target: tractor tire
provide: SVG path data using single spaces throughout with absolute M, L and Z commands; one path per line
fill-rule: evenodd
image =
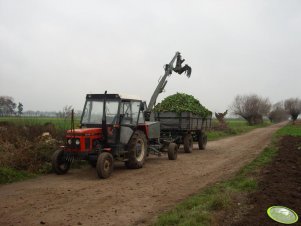
M 147 154 L 147 140 L 145 135 L 142 131 L 136 130 L 128 144 L 128 159 L 125 163 L 126 167 L 130 169 L 135 169 L 142 168 L 145 162 L 145 161 Z
M 105 179 L 111 176 L 114 167 L 113 162 L 113 157 L 111 153 L 106 152 L 102 152 L 98 157 L 96 167 L 97 173 L 100 179 L 101 178 Z
M 71 162 L 63 158 L 64 151 L 62 150 L 59 150 L 55 151 L 52 157 L 52 168 L 54 172 L 58 175 L 61 175 L 67 173 L 70 167 L 71 163 Z
M 178 149 L 178 145 L 175 143 L 170 143 L 168 147 L 168 159 L 171 160 L 175 160 L 177 159 Z
M 204 150 L 206 148 L 207 142 L 207 135 L 204 133 L 200 133 L 199 137 L 198 138 L 198 142 L 199 150 Z
M 183 141 L 184 145 L 184 149 L 185 153 L 191 153 L 193 149 L 193 139 L 191 135 L 192 134 L 186 134 L 184 137 Z

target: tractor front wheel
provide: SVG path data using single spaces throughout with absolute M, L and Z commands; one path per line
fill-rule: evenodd
M 135 169 L 142 168 L 144 164 L 147 154 L 147 140 L 144 133 L 143 132 L 138 130 L 133 135 L 128 145 L 128 159 L 125 163 L 126 167 L 130 169 Z
M 109 177 L 110 177 L 111 174 L 113 170 L 113 157 L 111 153 L 106 152 L 102 152 L 98 157 L 96 167 L 97 173 L 100 179 L 101 178 L 105 179 Z
M 55 151 L 52 157 L 52 168 L 55 173 L 59 175 L 61 175 L 67 173 L 70 167 L 71 163 L 71 162 L 66 160 L 64 157 L 64 151 L 62 150 L 58 150 L 56 151 Z
M 169 160 L 176 160 L 177 158 L 178 149 L 178 145 L 175 143 L 170 143 L 168 147 L 168 156 Z

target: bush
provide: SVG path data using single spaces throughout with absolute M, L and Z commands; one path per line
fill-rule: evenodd
M 0 165 L 11 169 L 27 171 L 33 173 L 45 173 L 50 172 L 51 168 L 51 157 L 53 152 L 57 149 L 59 145 L 59 140 L 53 139 L 51 135 L 46 136 L 42 136 L 42 133 L 49 130 L 49 125 L 43 126 L 25 126 L 15 125 L 11 123 L 4 126 L 2 124 L 0 132 Z

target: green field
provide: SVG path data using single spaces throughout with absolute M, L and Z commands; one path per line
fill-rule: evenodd
M 30 126 L 39 125 L 43 125 L 47 123 L 52 123 L 55 127 L 55 128 L 59 130 L 63 130 L 70 129 L 71 127 L 71 120 L 69 119 L 60 118 L 40 117 L 0 117 L 0 122 L 9 122 L 13 123 L 17 125 L 26 125 Z M 75 127 L 78 127 L 80 123 L 80 121 L 77 117 L 75 120 Z
M 293 136 L 301 136 L 301 129 L 300 125 L 289 125 L 284 127 L 278 131 L 277 131 L 276 135 L 279 137 L 280 136 L 284 136 L 288 135 Z

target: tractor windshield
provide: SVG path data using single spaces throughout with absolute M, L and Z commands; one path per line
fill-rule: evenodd
M 86 103 L 82 119 L 82 124 L 102 124 L 103 112 L 103 106 L 104 102 L 103 101 L 93 100 L 88 100 Z M 119 101 L 111 101 L 107 100 L 106 103 L 106 118 L 107 124 L 112 124 L 116 123 L 118 111 Z

